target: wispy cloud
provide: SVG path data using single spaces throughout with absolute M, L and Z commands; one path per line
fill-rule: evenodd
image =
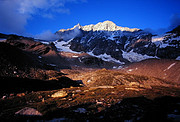
M 180 14 L 175 14 L 171 16 L 169 29 L 173 29 L 179 25 L 180 25 Z
M 52 41 L 56 40 L 60 38 L 58 35 L 53 33 L 49 30 L 45 31 L 41 33 L 34 36 L 34 38 L 43 40 Z
M 160 28 L 155 30 L 150 28 L 145 28 L 144 30 L 151 33 L 155 34 L 159 34 L 160 35 L 172 30 L 173 29 L 177 27 L 179 24 L 180 26 L 180 14 L 173 14 L 170 18 L 169 24 L 168 22 L 167 25 L 169 27 L 164 28 Z
M 0 0 L 0 32 L 13 33 L 21 33 L 26 30 L 24 28 L 27 23 L 28 19 L 29 19 L 34 16 L 32 15 L 37 15 L 45 18 L 49 18 L 52 19 L 56 13 L 66 14 L 70 14 L 70 9 L 65 6 L 66 4 L 71 3 L 88 2 L 85 0 Z

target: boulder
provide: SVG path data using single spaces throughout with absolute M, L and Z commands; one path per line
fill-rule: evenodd
M 50 96 L 54 98 L 59 97 L 65 97 L 69 94 L 66 93 L 66 91 L 57 91 L 59 92 L 56 92 Z
M 34 108 L 26 107 L 16 112 L 15 115 L 19 115 L 30 116 L 42 116 L 42 113 L 41 113 L 35 109 Z

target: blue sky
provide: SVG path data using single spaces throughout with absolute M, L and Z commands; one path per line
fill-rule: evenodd
M 120 26 L 127 27 L 145 29 L 156 31 L 160 30 L 164 31 L 172 28 L 179 24 L 180 24 L 180 0 L 0 0 L 0 33 L 12 33 L 24 35 L 36 35 L 44 33 L 53 33 L 60 29 L 64 28 L 64 29 L 72 27 L 78 23 L 82 25 L 95 24 L 108 20 L 112 21 Z

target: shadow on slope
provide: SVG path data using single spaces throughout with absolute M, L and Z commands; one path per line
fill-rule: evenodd
M 2 97 L 4 95 L 12 93 L 14 94 L 19 93 L 26 92 L 39 91 L 56 90 L 54 89 L 69 88 L 71 86 L 78 87 L 76 86 L 81 86 L 77 82 L 70 79 L 66 77 L 62 76 L 63 77 L 59 77 L 58 80 L 52 80 L 46 81 L 35 79 L 22 78 L 12 77 L 0 77 L 0 96 Z

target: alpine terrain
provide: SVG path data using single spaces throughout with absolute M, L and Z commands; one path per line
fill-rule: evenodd
M 53 42 L 59 51 L 69 51 L 67 50 L 78 52 L 83 52 L 96 57 L 100 58 L 105 61 L 115 62 L 120 64 L 124 64 L 130 62 L 138 62 L 145 59 L 154 58 L 178 59 L 180 55 L 180 46 L 179 42 L 180 38 L 178 27 L 160 37 L 157 37 L 148 32 L 146 32 L 140 29 L 135 28 L 121 27 L 110 21 L 105 21 L 99 23 L 95 25 L 91 24 L 91 25 L 82 26 L 79 24 L 70 29 L 62 29 L 56 32 L 60 37 L 60 40 Z
M 140 121 L 180 121 L 180 31 L 180 25 L 170 31 L 160 35 L 153 35 L 152 33 L 136 28 L 121 27 L 110 21 L 105 21 L 94 24 L 82 26 L 79 23 L 72 28 L 58 30 L 53 35 L 59 39 L 49 41 L 37 39 L 10 34 L 6 34 L 0 33 L 0 121 L 89 121 L 119 121 L 123 122 Z

